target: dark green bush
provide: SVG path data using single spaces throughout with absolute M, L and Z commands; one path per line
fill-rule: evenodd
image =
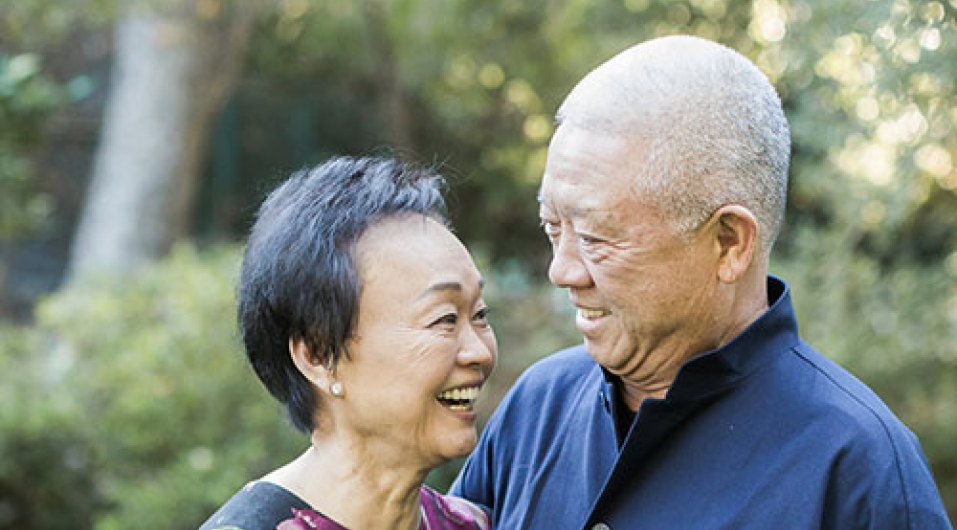
M 41 335 L 29 329 L 0 329 L 0 372 L 3 378 L 0 394 L 0 457 L 0 530 L 66 530 L 78 528 L 91 528 L 95 511 L 103 505 L 94 488 L 94 460 L 92 448 L 82 425 L 85 420 L 71 404 L 69 396 L 56 391 L 53 355 Z
M 183 246 L 168 260 L 133 277 L 95 280 L 74 287 L 40 304 L 36 329 L 0 343 L 0 358 L 18 378 L 18 416 L 5 421 L 1 435 L 6 463 L 0 482 L 11 489 L 10 498 L 22 500 L 6 510 L 13 521 L 45 513 L 61 518 L 65 528 L 119 529 L 124 528 L 194 528 L 241 485 L 297 454 L 307 442 L 287 424 L 281 410 L 247 368 L 235 330 L 234 285 L 238 255 L 236 249 L 222 249 L 201 256 Z M 34 482 L 17 480 L 19 475 L 36 472 L 45 457 L 53 465 Z M 62 504 L 72 490 L 97 501 Z M 63 473 L 54 471 L 68 466 L 77 459 L 82 464 Z M 38 520 L 34 528 L 58 528 Z

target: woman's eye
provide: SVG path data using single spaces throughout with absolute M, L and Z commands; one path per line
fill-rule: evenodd
M 457 325 L 458 317 L 455 313 L 449 313 L 442 316 L 433 322 L 431 326 L 436 326 L 453 327 Z
M 488 307 L 484 307 L 473 315 L 473 320 L 481 324 L 486 325 L 488 324 L 488 317 L 490 310 Z
M 585 245 L 590 245 L 595 244 L 600 242 L 600 239 L 592 236 L 580 234 L 578 237 L 580 244 Z

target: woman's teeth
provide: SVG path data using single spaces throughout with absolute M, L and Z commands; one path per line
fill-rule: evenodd
M 457 388 L 444 391 L 437 395 L 438 399 L 455 400 L 473 400 L 477 398 L 479 393 L 479 387 L 475 387 Z
M 477 398 L 481 387 L 475 386 L 473 387 L 457 388 L 444 391 L 436 395 L 437 399 L 444 405 L 452 410 L 459 411 L 464 411 L 471 410 L 474 402 Z

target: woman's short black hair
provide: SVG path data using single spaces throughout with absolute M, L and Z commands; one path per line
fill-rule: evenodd
M 422 214 L 447 225 L 444 197 L 445 180 L 432 170 L 388 158 L 372 157 L 336 157 L 312 169 L 297 171 L 271 193 L 260 207 L 244 253 L 238 296 L 238 319 L 248 359 L 258 376 L 273 396 L 285 405 L 291 421 L 300 430 L 307 433 L 314 429 L 317 397 L 310 383 L 297 369 L 290 356 L 289 340 L 303 340 L 313 358 L 332 368 L 343 355 L 348 356 L 345 346 L 357 323 L 360 282 L 354 252 L 356 242 L 369 227 L 386 218 L 406 214 Z

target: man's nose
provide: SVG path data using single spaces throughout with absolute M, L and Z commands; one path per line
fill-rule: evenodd
M 550 281 L 556 286 L 565 288 L 586 287 L 591 283 L 590 274 L 581 257 L 579 246 L 571 235 L 564 235 L 554 242 L 553 255 L 548 272 Z

